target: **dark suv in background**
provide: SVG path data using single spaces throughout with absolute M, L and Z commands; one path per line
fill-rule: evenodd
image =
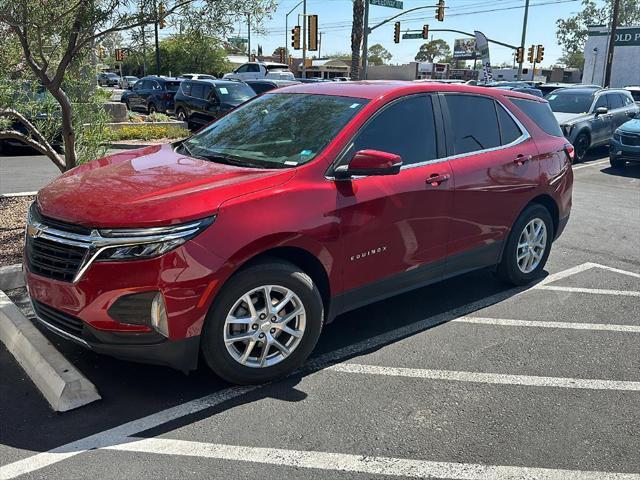
M 140 111 L 150 114 L 156 112 L 170 114 L 174 113 L 174 97 L 179 88 L 181 80 L 177 78 L 169 77 L 147 76 L 137 81 L 134 85 L 132 89 L 127 91 L 122 94 L 121 101 L 126 104 L 128 109 Z
M 640 110 L 633 100 L 629 91 L 622 89 L 603 89 L 599 87 L 585 87 L 583 88 L 564 88 L 555 90 L 545 97 L 561 127 L 565 136 L 573 145 L 575 149 L 575 161 L 579 162 L 583 160 L 588 150 L 593 147 L 610 144 L 615 130 L 629 120 L 635 118 Z
M 179 89 L 175 96 L 175 110 L 178 120 L 186 121 L 191 129 L 198 128 L 218 118 L 247 100 L 255 96 L 255 92 L 243 82 L 230 80 L 185 80 L 181 84 Z

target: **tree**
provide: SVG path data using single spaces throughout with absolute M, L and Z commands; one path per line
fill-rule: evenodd
M 558 19 L 556 22 L 556 34 L 559 44 L 563 47 L 564 57 L 568 58 L 567 54 L 574 54 L 577 52 L 583 52 L 587 38 L 589 25 L 609 25 L 611 20 L 613 6 L 611 1 L 606 1 L 602 6 L 594 0 L 582 0 L 582 11 L 565 19 Z M 620 0 L 620 6 L 618 20 L 618 26 L 626 26 L 636 24 L 640 21 L 640 2 L 637 0 Z M 580 59 L 574 56 L 574 60 Z
M 584 55 L 582 51 L 569 52 L 565 51 L 564 55 L 558 59 L 558 62 L 566 67 L 571 68 L 576 68 L 582 70 L 584 66 Z
M 361 51 L 364 32 L 364 0 L 353 0 L 353 17 L 352 24 L 351 47 L 351 78 L 356 79 L 361 79 Z
M 368 58 L 370 63 L 374 65 L 381 65 L 387 62 L 392 58 L 392 54 L 386 50 L 381 44 L 376 44 L 368 48 Z
M 87 68 L 93 50 L 100 41 L 108 35 L 129 30 L 154 23 L 157 19 L 154 0 L 103 0 L 99 1 L 91 0 L 0 0 L 0 26 L 10 32 L 19 41 L 23 57 L 32 74 L 60 105 L 61 132 L 64 149 L 64 157 L 58 156 L 44 138 L 28 127 L 30 134 L 22 134 L 23 141 L 32 143 L 34 147 L 49 157 L 63 171 L 73 168 L 78 162 L 76 147 L 76 131 L 74 127 L 74 106 L 63 85 L 72 66 L 83 72 L 83 77 L 92 77 L 96 72 L 90 72 Z M 219 34 L 232 29 L 235 20 L 249 13 L 257 21 L 275 10 L 276 0 L 235 0 L 231 2 L 222 2 L 214 0 L 164 0 L 166 17 L 180 11 L 181 16 L 199 29 Z M 27 126 L 27 120 L 16 112 L 5 109 L 0 111 L 0 116 L 9 117 Z M 15 138 L 19 136 L 16 130 L 8 133 L 4 130 L 0 132 L 0 138 Z M 84 59 L 84 64 L 80 65 L 80 59 Z
M 444 40 L 440 39 L 436 39 L 428 42 L 420 46 L 419 50 L 415 57 L 415 61 L 430 62 L 434 62 L 435 59 L 449 56 L 451 51 L 449 46 Z

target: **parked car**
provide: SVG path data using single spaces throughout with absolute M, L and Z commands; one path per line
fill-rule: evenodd
M 135 83 L 139 80 L 139 78 L 135 76 L 123 76 L 119 81 L 119 87 L 126 90 L 127 89 L 131 89 Z
M 260 94 L 274 89 L 286 86 L 294 85 L 301 82 L 286 80 L 265 80 L 248 80 L 245 82 L 256 94 Z
M 255 96 L 255 92 L 244 82 L 225 80 L 185 80 L 181 84 L 175 98 L 175 108 L 176 116 L 179 120 L 188 122 L 189 128 L 195 129 L 207 124 L 223 115 L 240 104 Z
M 105 72 L 98 74 L 98 84 L 101 86 L 107 86 L 114 87 L 119 85 L 120 78 L 117 74 L 110 72 Z
M 615 130 L 610 146 L 610 162 L 611 166 L 616 168 L 625 166 L 626 162 L 640 163 L 640 118 L 635 118 L 623 124 Z
M 185 80 L 183 79 L 200 80 L 213 80 L 217 78 L 216 76 L 205 74 L 195 74 L 190 73 L 186 74 L 181 74 L 178 78 Z
M 193 370 L 200 358 L 221 377 L 235 383 L 265 383 L 298 368 L 313 350 L 324 325 L 343 312 L 462 273 L 489 267 L 507 282 L 523 286 L 542 275 L 553 242 L 562 233 L 569 218 L 572 188 L 571 149 L 545 101 L 511 91 L 431 83 L 395 82 L 329 84 L 296 85 L 255 97 L 185 141 L 116 154 L 74 168 L 39 191 L 28 216 L 24 269 L 37 320 L 57 334 L 99 353 Z
M 631 94 L 635 102 L 640 105 L 640 86 L 626 86 L 625 89 L 629 91 Z
M 170 77 L 147 76 L 139 80 L 133 85 L 132 89 L 124 92 L 121 97 L 121 102 L 125 103 L 128 109 L 134 111 L 141 111 L 149 114 L 156 112 L 168 114 L 173 114 L 174 110 L 174 97 L 179 88 L 181 80 L 176 78 Z
M 540 89 L 532 87 L 529 83 L 525 82 L 493 82 L 495 83 L 479 84 L 479 86 L 483 86 L 491 88 L 499 88 L 528 94 L 540 97 L 543 97 L 543 93 Z
M 561 88 L 603 88 L 599 85 L 585 84 L 578 84 L 564 83 L 552 82 L 550 83 L 543 83 L 538 85 L 537 88 L 540 89 L 545 96 L 552 92 Z
M 246 80 L 253 79 L 262 79 L 266 78 L 270 79 L 291 80 L 295 79 L 293 74 L 289 69 L 288 65 L 274 62 L 247 62 L 239 67 L 231 73 L 224 74 L 223 78 L 228 79 Z
M 634 118 L 640 109 L 633 101 L 629 91 L 622 89 L 602 89 L 598 87 L 586 87 L 582 88 L 568 88 L 555 90 L 545 97 L 548 101 L 567 139 L 575 146 L 575 161 L 582 161 L 590 148 L 597 146 L 610 144 L 615 129 L 631 118 Z

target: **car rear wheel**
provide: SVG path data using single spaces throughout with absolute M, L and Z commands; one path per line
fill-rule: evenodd
M 504 281 L 516 285 L 525 285 L 539 277 L 547 261 L 554 236 L 553 223 L 549 212 L 544 206 L 537 204 L 532 204 L 523 211 L 513 226 L 506 244 L 501 261 L 497 267 L 497 276 Z
M 616 168 L 621 168 L 625 166 L 626 162 L 623 160 L 612 155 L 610 157 L 610 163 L 611 167 Z
M 148 109 L 147 110 L 149 115 L 150 115 L 157 112 L 158 111 L 156 106 L 154 106 L 156 105 L 152 103 L 148 105 Z
M 187 115 L 184 109 L 180 108 L 178 108 L 176 112 L 176 118 L 180 121 L 187 122 Z
M 580 133 L 576 138 L 574 145 L 574 163 L 578 163 L 583 161 L 585 157 L 590 145 L 590 141 L 588 135 L 585 133 Z
M 230 382 L 238 384 L 256 384 L 268 382 L 286 375 L 302 365 L 317 343 L 323 324 L 323 304 L 319 291 L 310 277 L 292 264 L 270 262 L 256 265 L 241 271 L 230 279 L 219 294 L 207 317 L 202 333 L 201 342 L 203 355 L 207 364 L 217 375 Z

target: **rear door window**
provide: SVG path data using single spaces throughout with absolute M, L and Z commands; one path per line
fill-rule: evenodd
M 403 165 L 409 165 L 423 162 L 437 158 L 436 130 L 433 107 L 431 98 L 427 96 L 412 96 L 393 103 L 384 109 L 368 122 L 355 139 L 352 151 L 354 153 L 361 150 L 372 149 L 396 154 L 402 157 Z
M 276 87 L 268 83 L 258 82 L 255 83 L 250 83 L 249 86 L 253 89 L 256 94 L 260 94 L 273 89 Z
M 623 100 L 620 94 L 616 93 L 610 93 L 612 94 L 607 94 L 609 103 L 609 108 L 612 109 L 623 108 L 624 104 Z
M 515 141 L 522 136 L 522 132 L 520 128 L 513 119 L 510 114 L 506 111 L 504 107 L 497 103 L 496 106 L 500 128 L 501 142 L 502 145 L 507 145 Z
M 512 102 L 540 128 L 546 133 L 553 136 L 564 137 L 564 135 L 548 103 L 546 102 L 510 97 L 510 101 Z
M 258 64 L 249 64 L 247 68 L 247 72 L 260 72 L 260 68 Z
M 184 80 L 181 84 L 181 87 L 184 94 L 190 96 L 191 94 L 191 82 L 185 81 Z
M 204 86 L 201 84 L 195 83 L 193 84 L 192 85 L 191 92 L 191 96 L 199 99 L 203 98 L 204 90 Z
M 458 155 L 493 148 L 501 145 L 500 133 L 496 111 L 493 99 L 484 97 L 469 95 L 446 94 L 445 98 L 449 113 L 452 131 L 450 133 L 453 139 L 453 154 Z

